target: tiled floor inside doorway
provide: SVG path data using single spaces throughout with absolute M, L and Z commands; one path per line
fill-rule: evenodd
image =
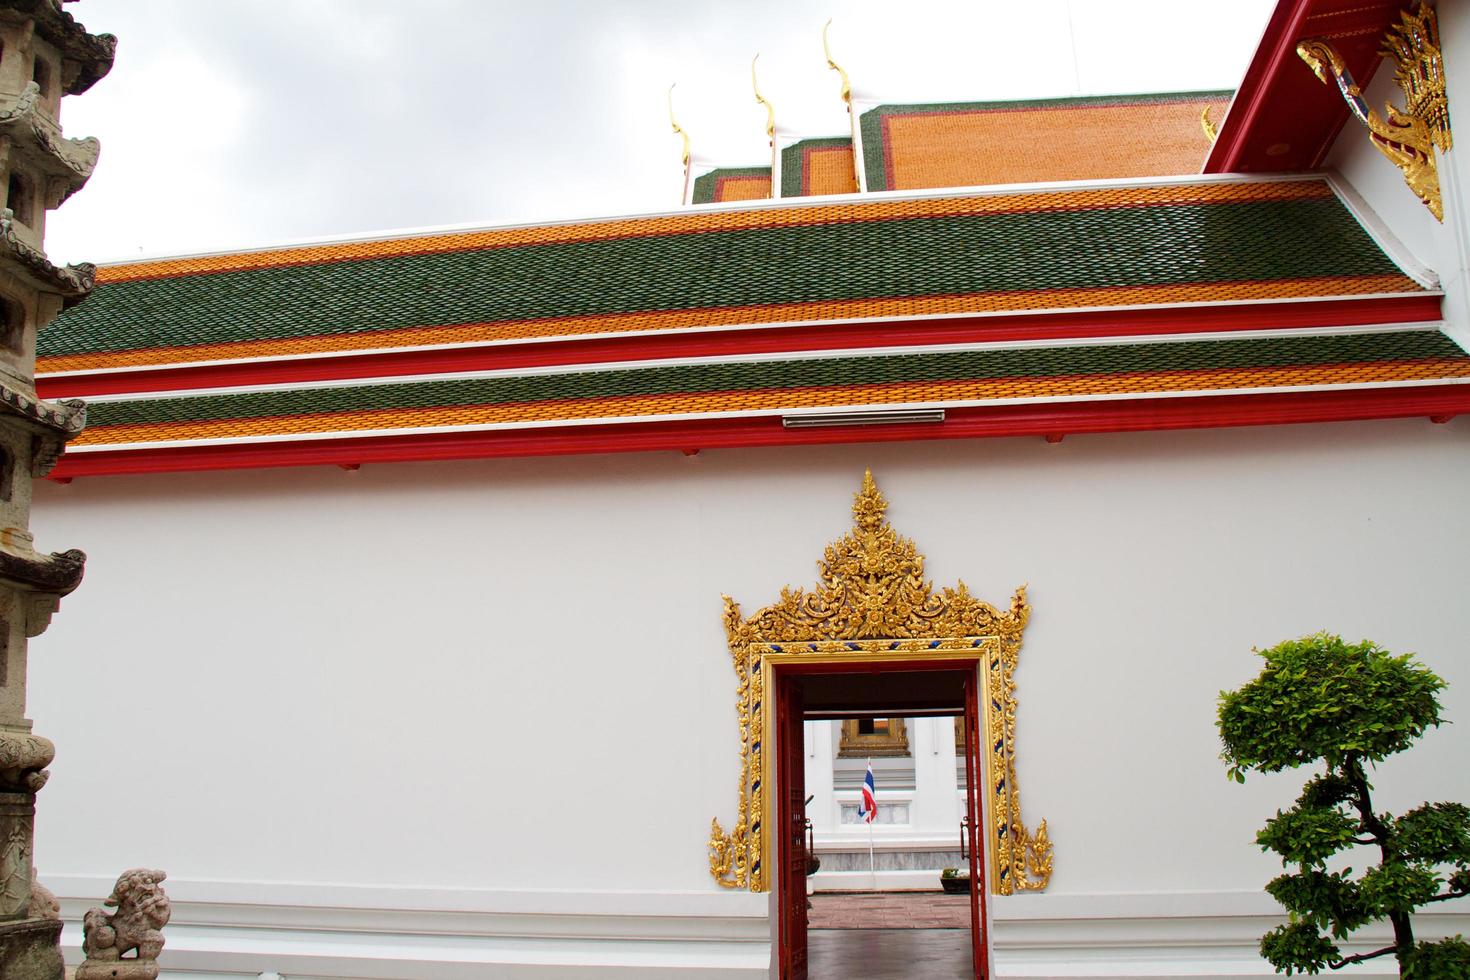
M 939 892 L 859 892 L 855 893 L 822 893 L 811 896 L 808 927 L 816 929 L 970 929 L 969 895 L 949 895 Z
M 809 913 L 809 980 L 849 980 L 854 977 L 872 980 L 969 980 L 973 977 L 968 896 L 918 892 L 893 892 L 885 893 L 835 893 L 812 895 Z
M 969 930 L 948 929 L 883 929 L 837 930 L 810 930 L 808 937 L 809 980 L 850 980 L 856 976 L 866 980 L 974 980 Z

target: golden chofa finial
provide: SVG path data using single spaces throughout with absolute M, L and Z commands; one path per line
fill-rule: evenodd
M 668 113 L 673 133 L 679 136 L 682 141 L 682 151 L 681 162 L 687 167 L 690 161 L 690 141 L 686 132 L 678 123 L 675 117 L 672 96 L 676 83 L 670 85 L 667 95 Z
M 681 196 L 681 204 L 690 204 L 691 157 L 690 140 L 687 134 L 675 119 L 672 100 L 672 93 L 676 83 L 670 85 L 667 96 L 669 119 L 674 133 L 680 137 L 682 142 L 682 154 L 681 158 L 684 178 Z
M 756 63 L 759 57 L 759 52 L 752 60 L 751 70 L 752 84 L 756 100 L 761 105 L 765 107 L 767 115 L 765 131 L 769 139 L 774 140 L 775 130 L 775 119 L 773 105 L 760 93 L 756 72 Z
M 825 57 L 829 68 L 839 74 L 841 81 L 841 89 L 840 96 L 850 109 L 852 97 L 849 76 L 833 59 L 828 41 L 828 30 L 833 22 L 833 18 L 829 18 L 822 30 L 822 40 Z
M 1217 138 L 1218 132 L 1216 124 L 1210 118 L 1210 106 L 1206 106 L 1202 111 L 1200 117 L 1201 126 L 1205 136 L 1209 142 L 1214 143 Z

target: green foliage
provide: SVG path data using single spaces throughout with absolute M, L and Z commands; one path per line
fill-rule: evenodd
M 1353 843 L 1359 823 L 1337 806 L 1300 804 L 1289 811 L 1279 811 L 1257 835 L 1256 840 L 1261 847 L 1281 855 L 1284 863 L 1294 863 L 1307 867 L 1321 867 L 1330 856 Z
M 1310 924 L 1316 930 L 1326 929 L 1335 938 L 1344 938 L 1353 930 L 1371 921 L 1372 917 L 1365 909 L 1358 883 L 1350 878 L 1351 868 L 1341 872 L 1328 873 L 1317 869 L 1279 876 L 1267 885 L 1266 890 L 1292 915 L 1293 920 Z
M 1423 805 L 1405 814 L 1395 822 L 1392 837 L 1396 849 L 1408 859 L 1429 863 L 1442 863 L 1470 867 L 1470 808 L 1458 803 L 1442 803 Z
M 1261 955 L 1279 971 L 1288 975 L 1296 973 L 1317 974 L 1341 957 L 1339 948 L 1308 923 L 1299 922 L 1281 926 L 1263 936 L 1260 943 Z
M 1384 955 L 1397 956 L 1401 977 L 1429 980 L 1470 977 L 1470 948 L 1460 939 L 1414 944 L 1411 913 L 1428 903 L 1470 894 L 1470 808 L 1458 803 L 1427 803 L 1400 816 L 1375 813 L 1365 766 L 1409 747 L 1428 728 L 1442 723 L 1437 696 L 1445 682 L 1408 656 L 1396 656 L 1366 640 L 1351 646 L 1339 637 L 1322 633 L 1285 642 L 1261 654 L 1266 664 L 1258 677 L 1235 692 L 1221 692 L 1218 723 L 1230 777 L 1242 782 L 1249 771 L 1271 772 L 1322 762 L 1326 771 L 1307 782 L 1294 808 L 1276 813 L 1256 836 L 1259 846 L 1279 855 L 1288 871 L 1265 888 L 1290 913 L 1289 922 L 1262 937 L 1261 954 L 1280 972 L 1313 974 Z M 1345 957 L 1337 943 L 1362 926 L 1385 917 L 1394 926 L 1393 946 Z M 1378 862 L 1355 878 L 1351 868 L 1329 872 L 1329 861 L 1364 845 L 1375 849 Z
M 1273 772 L 1320 760 L 1336 769 L 1350 753 L 1375 762 L 1408 747 L 1427 728 L 1441 723 L 1436 695 L 1445 685 L 1441 679 L 1406 656 L 1394 656 L 1368 640 L 1350 646 L 1337 636 L 1321 633 L 1282 643 L 1260 654 L 1267 663 L 1258 678 L 1235 692 L 1221 692 L 1219 727 L 1231 776 L 1242 781 L 1247 770 Z
M 1361 896 L 1365 907 L 1377 918 L 1396 913 L 1410 913 L 1418 906 L 1430 902 L 1438 892 L 1442 879 L 1430 869 L 1387 858 L 1382 864 L 1366 871 L 1359 883 Z
M 1408 958 L 1401 976 L 1406 980 L 1462 980 L 1470 976 L 1470 947 L 1460 935 L 1434 943 L 1422 942 L 1418 944 Z

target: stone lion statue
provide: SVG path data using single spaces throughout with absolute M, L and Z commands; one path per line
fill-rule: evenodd
M 170 920 L 171 910 L 169 900 L 160 885 L 167 877 L 161 870 L 135 869 L 122 873 L 104 905 L 117 909 L 112 915 L 99 908 L 90 909 L 84 917 L 84 950 L 87 960 L 77 974 L 79 980 L 93 974 L 87 968 L 88 964 L 117 963 L 126 953 L 136 950 L 136 958 L 123 963 L 137 963 L 139 976 L 146 973 L 156 976 L 158 967 L 155 962 L 164 947 L 164 938 L 160 930 Z M 100 976 L 123 976 L 114 970 L 94 974 Z

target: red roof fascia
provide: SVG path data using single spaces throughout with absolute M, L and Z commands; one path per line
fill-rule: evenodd
M 1441 320 L 1439 292 L 1313 301 L 1296 300 L 1215 306 L 1144 307 L 1121 310 L 1085 310 L 1048 314 L 1019 314 L 794 326 L 767 329 L 661 333 L 638 336 L 300 358 L 170 368 L 142 367 L 132 370 L 37 377 L 37 392 L 46 399 L 266 384 L 281 384 L 665 359 L 965 343 L 987 343 L 1269 329 L 1327 327 Z
M 1365 2 L 1361 0 L 1280 0 L 1228 111 L 1203 169 L 1207 173 L 1292 172 L 1319 169 L 1349 114 L 1336 85 L 1323 85 L 1294 51 L 1299 40 L 1326 36 L 1341 54 L 1358 84 L 1366 89 L 1381 60 L 1380 49 L 1384 35 L 1397 20 L 1403 3 Z
M 1053 442 L 1072 434 L 1364 420 L 1422 416 L 1438 422 L 1470 411 L 1470 384 L 1410 387 L 1019 405 L 949 409 L 943 423 L 785 429 L 779 417 L 717 419 L 424 434 L 416 435 L 78 453 L 64 455 L 48 479 L 66 482 L 74 477 L 319 465 L 355 466 L 381 463 L 668 450 L 690 454 L 705 449 L 1014 436 L 1042 436 Z

